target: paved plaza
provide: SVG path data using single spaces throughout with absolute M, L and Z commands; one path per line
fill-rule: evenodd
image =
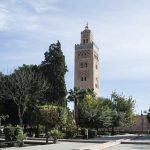
M 139 145 L 135 144 L 121 144 L 119 145 L 107 148 L 104 150 L 150 150 L 150 145 L 138 144 Z
M 126 134 L 128 135 L 109 136 L 99 137 L 87 140 L 77 139 L 75 142 L 75 139 L 70 142 L 64 141 L 60 141 L 56 144 L 41 145 L 35 146 L 31 146 L 20 148 L 14 148 L 16 147 L 10 148 L 5 148 L 5 150 L 11 150 L 15 149 L 22 150 L 100 150 L 104 148 L 107 150 L 133 150 L 131 149 L 138 150 L 142 149 L 146 150 L 150 150 L 150 141 L 150 136 L 147 135 L 143 136 L 134 135 L 130 135 Z M 149 144 L 145 145 L 146 144 L 120 144 L 120 141 L 139 142 L 144 142 L 145 141 L 149 143 Z M 110 147 L 111 145 L 113 147 Z M 111 148 L 106 148 L 108 147 L 109 147 Z M 105 140 L 105 144 L 104 142 Z
M 18 149 L 23 150 L 74 150 L 79 148 L 89 146 L 94 145 L 96 144 L 90 143 L 83 143 L 69 142 L 60 142 L 56 144 L 41 145 L 37 146 L 32 146 L 20 148 L 5 148 L 5 150 L 11 150 L 15 149 L 18 150 L 16 149 L 20 150 Z

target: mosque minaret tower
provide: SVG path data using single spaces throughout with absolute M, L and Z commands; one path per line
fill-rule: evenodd
M 85 27 L 85 28 L 81 33 L 81 40 L 80 44 L 76 44 L 75 47 L 75 80 L 74 86 L 82 89 L 93 88 L 97 96 L 99 96 L 100 87 L 99 84 L 99 49 L 95 43 L 94 42 L 93 35 L 87 24 Z

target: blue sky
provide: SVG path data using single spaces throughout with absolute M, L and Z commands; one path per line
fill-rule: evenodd
M 69 89 L 73 87 L 74 79 L 74 45 L 80 42 L 80 33 L 84 28 L 87 21 L 89 24 L 89 28 L 94 32 L 95 42 L 99 47 L 100 51 L 100 91 L 102 97 L 109 97 L 112 91 L 115 90 L 119 93 L 122 93 L 127 96 L 132 96 L 136 101 L 136 113 L 138 113 L 142 110 L 147 110 L 150 105 L 150 8 L 150 0 L 101 0 L 97 1 L 93 0 L 28 0 L 0 0 L 0 71 L 4 73 L 8 73 L 18 66 L 25 64 L 39 64 L 44 58 L 44 53 L 48 48 L 50 44 L 60 40 L 68 68 L 69 71 L 66 76 L 66 80 L 67 88 Z

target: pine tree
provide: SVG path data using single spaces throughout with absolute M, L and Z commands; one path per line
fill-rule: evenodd
M 65 75 L 67 71 L 67 67 L 65 63 L 65 57 L 61 49 L 61 45 L 59 41 L 55 44 L 51 44 L 49 47 L 49 50 L 45 52 L 45 59 L 43 62 L 42 60 L 41 69 L 43 73 L 43 74 L 52 88 L 50 89 L 52 90 L 47 93 L 47 99 L 49 102 L 53 102 L 59 105 L 63 105 L 62 106 L 66 105 L 66 95 L 67 93 L 65 81 Z

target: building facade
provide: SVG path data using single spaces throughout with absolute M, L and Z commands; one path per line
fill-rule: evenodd
M 81 33 L 81 40 L 80 44 L 76 44 L 75 47 L 75 75 L 74 86 L 82 89 L 93 88 L 97 96 L 99 96 L 100 87 L 99 84 L 99 49 L 94 42 L 93 35 L 91 31 L 88 27 L 88 23 L 85 27 L 85 28 Z

